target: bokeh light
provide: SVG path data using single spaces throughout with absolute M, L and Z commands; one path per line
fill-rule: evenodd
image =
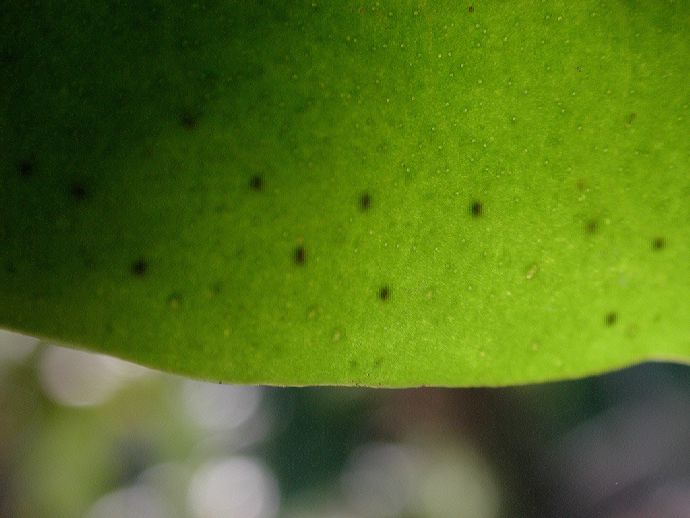
M 408 507 L 417 475 L 414 455 L 405 445 L 391 444 L 366 444 L 354 452 L 342 477 L 342 486 L 348 502 L 355 512 L 362 516 L 371 517 L 397 517 Z
M 0 329 L 0 368 L 5 364 L 14 364 L 23 362 L 31 355 L 39 344 L 39 340 L 33 337 L 14 332 L 4 330 Z
M 118 490 L 107 494 L 96 501 L 86 515 L 86 518 L 173 518 L 173 512 L 162 497 L 153 490 L 143 485 L 139 485 Z
M 254 386 L 237 386 L 207 383 L 189 380 L 183 383 L 183 394 L 184 408 L 195 423 L 204 429 L 213 432 L 218 432 L 232 430 L 246 423 L 258 410 L 262 397 L 262 389 Z
M 199 518 L 273 518 L 277 516 L 279 505 L 279 489 L 273 474 L 258 460 L 247 457 L 236 457 L 211 461 L 201 466 L 192 478 L 189 491 L 189 507 L 194 517 Z
M 591 379 L 504 389 L 463 389 L 380 390 L 337 388 L 274 388 L 204 383 L 149 370 L 105 355 L 64 348 L 16 333 L 0 332 L 0 516 L 26 518 L 82 517 L 213 518 L 524 518 L 598 516 L 629 518 L 690 516 L 690 373 L 682 366 L 649 364 Z
M 128 383 L 153 372 L 143 367 L 109 356 L 52 345 L 42 353 L 39 366 L 39 371 L 41 382 L 46 394 L 61 404 L 68 406 L 90 406 L 102 404 L 115 394 L 118 390 Z

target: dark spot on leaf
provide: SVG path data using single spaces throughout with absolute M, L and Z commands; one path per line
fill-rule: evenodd
M 69 192 L 71 197 L 77 201 L 82 201 L 86 199 L 88 195 L 86 189 L 84 185 L 80 183 L 74 183 L 70 185 Z
M 577 180 L 577 184 L 576 185 L 578 190 L 582 192 L 584 192 L 588 190 L 589 189 L 589 185 L 587 180 L 583 178 L 581 178 Z
M 384 361 L 383 358 L 379 357 L 378 357 L 374 360 L 373 365 L 374 369 L 378 369 L 382 366 Z
M 483 212 L 483 206 L 481 202 L 479 201 L 475 201 L 471 203 L 470 211 L 473 217 L 477 218 L 481 216 Z
M 142 276 L 146 274 L 148 270 L 148 263 L 143 259 L 141 258 L 133 262 L 131 266 L 131 270 L 132 274 L 138 276 Z
M 184 112 L 180 117 L 180 122 L 183 127 L 187 130 L 192 130 L 196 128 L 198 124 L 198 120 L 195 116 L 188 112 Z
M 92 269 L 95 265 L 95 261 L 88 252 L 88 251 L 85 250 L 80 252 L 80 254 L 82 257 L 83 262 L 84 266 L 88 269 Z
M 15 274 L 17 270 L 16 271 L 16 266 L 11 262 L 6 262 L 5 265 L 5 271 L 9 274 Z
M 587 221 L 584 228 L 586 233 L 591 235 L 596 233 L 598 230 L 598 223 L 597 221 L 592 219 Z
M 371 198 L 370 194 L 365 192 L 360 197 L 359 203 L 361 211 L 366 211 L 370 208 L 371 204 Z
M 387 301 L 390 297 L 390 289 L 388 286 L 384 286 L 380 288 L 378 293 L 379 299 L 383 301 Z
M 300 246 L 296 247 L 296 248 L 294 252 L 294 260 L 297 265 L 304 265 L 306 261 L 306 251 L 304 247 L 300 245 Z
M 353 359 L 351 359 L 350 361 L 349 359 L 349 364 L 350 370 L 357 370 L 358 366 L 359 365 L 357 360 Z
M 0 66 L 7 66 L 15 64 L 17 60 L 17 55 L 8 49 L 2 49 L 0 52 Z
M 473 13 L 475 9 L 473 5 L 469 5 L 471 6 L 468 6 L 468 11 L 469 13 Z
M 635 120 L 637 116 L 635 112 L 631 112 L 626 118 L 627 125 L 628 124 L 632 124 Z
M 618 320 L 618 314 L 615 312 L 610 312 L 606 314 L 605 319 L 605 324 L 610 327 L 616 324 Z
M 176 292 L 169 294 L 167 301 L 170 308 L 174 310 L 178 309 L 181 305 L 182 301 L 182 297 L 180 293 Z
M 662 237 L 657 237 L 652 240 L 652 249 L 656 251 L 660 251 L 666 247 L 666 242 L 664 238 Z
M 34 163 L 28 160 L 23 160 L 17 165 L 18 173 L 23 177 L 29 177 L 33 175 L 34 169 Z
M 263 190 L 264 182 L 262 177 L 258 175 L 254 175 L 250 178 L 249 185 L 251 190 L 258 192 Z

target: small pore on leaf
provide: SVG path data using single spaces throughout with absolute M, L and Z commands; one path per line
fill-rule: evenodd
M 612 311 L 608 313 L 607 313 L 605 317 L 605 325 L 609 327 L 613 326 L 617 323 L 618 319 L 618 315 L 616 311 Z
M 586 234 L 592 235 L 596 233 L 597 233 L 599 225 L 597 220 L 591 219 L 585 223 L 584 229 Z
M 17 164 L 17 170 L 20 176 L 25 177 L 29 177 L 33 175 L 34 169 L 34 165 L 32 161 L 28 160 L 23 160 Z
M 178 310 L 181 305 L 182 301 L 182 297 L 180 293 L 176 292 L 169 294 L 167 301 L 169 306 L 172 310 Z
M 250 189 L 256 192 L 259 192 L 263 190 L 264 183 L 263 178 L 259 175 L 254 175 L 250 178 L 249 185 Z
M 666 246 L 666 242 L 664 238 L 662 237 L 657 237 L 652 240 L 652 248 L 654 251 L 658 251 L 663 250 Z
M 71 197 L 75 200 L 79 202 L 85 200 L 88 195 L 87 191 L 84 185 L 80 183 L 76 182 L 71 184 L 69 188 L 69 192 Z
M 363 211 L 367 211 L 371 206 L 371 197 L 369 193 L 365 192 L 361 194 L 359 201 L 359 205 L 361 210 Z
M 470 212 L 473 217 L 477 218 L 481 216 L 482 216 L 483 210 L 483 206 L 481 202 L 476 200 L 474 201 L 473 201 L 470 207 Z
M 295 264 L 299 265 L 300 266 L 304 265 L 306 261 L 306 251 L 304 247 L 305 246 L 300 245 L 295 248 L 294 252 L 294 256 L 293 256 Z
M 142 257 L 132 263 L 131 268 L 131 273 L 136 276 L 140 277 L 145 275 L 148 270 L 148 264 Z
M 188 112 L 184 112 L 180 117 L 180 123 L 184 129 L 188 130 L 192 130 L 196 128 L 198 124 L 198 120 L 195 116 Z
M 387 286 L 382 286 L 379 290 L 378 295 L 379 299 L 383 301 L 386 301 L 390 299 L 390 288 Z

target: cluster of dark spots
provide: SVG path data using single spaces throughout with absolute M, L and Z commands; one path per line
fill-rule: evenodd
M 188 130 L 192 130 L 196 128 L 198 124 L 198 118 L 189 112 L 183 112 L 180 117 L 180 123 L 184 129 Z
M 21 160 L 17 165 L 17 170 L 20 176 L 25 177 L 29 177 L 33 175 L 34 171 L 34 163 L 29 160 Z
M 616 311 L 611 311 L 605 315 L 605 325 L 609 327 L 613 326 L 617 323 L 618 319 L 618 315 Z
M 139 258 L 132 263 L 131 268 L 131 273 L 136 276 L 143 276 L 147 273 L 148 269 L 148 264 L 143 258 Z
M 632 112 L 628 114 L 626 118 L 626 123 L 628 124 L 632 124 L 635 120 L 637 116 L 635 112 Z
M 259 192 L 263 190 L 264 186 L 264 182 L 263 178 L 259 175 L 254 175 L 250 178 L 249 183 L 249 185 L 250 189 L 256 192 Z
M 84 201 L 88 195 L 87 191 L 85 187 L 82 183 L 78 182 L 73 182 L 69 187 L 69 193 L 72 198 L 78 202 Z
M 666 246 L 666 240 L 662 237 L 657 237 L 652 240 L 652 249 L 656 251 L 658 251 L 663 250 Z
M 468 6 L 468 11 L 469 13 L 473 13 L 475 9 L 473 5 L 469 5 L 471 6 Z
M 301 266 L 305 264 L 306 260 L 306 251 L 304 247 L 305 246 L 300 245 L 295 248 L 293 255 L 294 263 Z
M 363 192 L 365 193 L 362 193 L 359 199 L 359 204 L 360 210 L 365 211 L 369 210 L 371 206 L 371 197 L 369 193 L 367 192 Z
M 470 212 L 473 217 L 477 218 L 483 215 L 483 205 L 480 201 L 474 200 L 476 201 L 473 201 L 470 207 Z
M 389 300 L 391 295 L 389 286 L 381 286 L 378 292 L 378 296 L 380 300 L 385 301 Z
M 590 235 L 597 233 L 599 226 L 599 225 L 598 221 L 594 219 L 590 219 L 585 223 L 584 228 L 585 232 Z

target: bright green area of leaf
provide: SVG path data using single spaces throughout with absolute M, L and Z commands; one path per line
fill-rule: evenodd
M 452 2 L 169 2 L 141 1 L 112 5 L 83 1 L 35 4 L 7 1 L 0 19 L 0 324 L 196 377 L 248 383 L 407 385 L 494 385 L 579 376 L 649 359 L 690 360 L 690 6 L 685 2 L 497 2 L 467 6 Z

